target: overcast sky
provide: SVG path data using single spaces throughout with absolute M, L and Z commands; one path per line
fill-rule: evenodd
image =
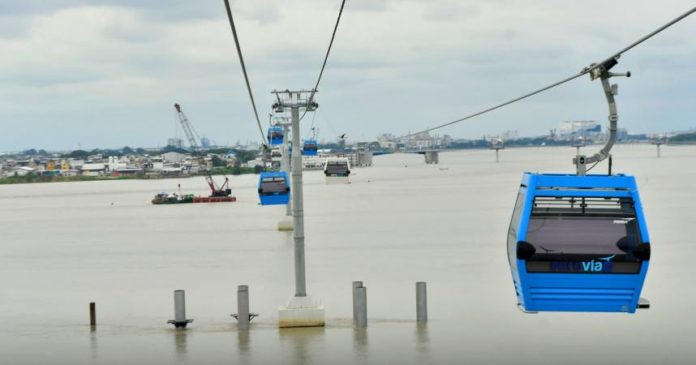
M 64 149 L 134 146 L 164 146 L 169 137 L 184 137 L 172 105 L 178 101 L 199 133 L 221 144 L 260 139 L 249 102 L 222 0 L 72 0 L 24 1 L 0 0 L 0 152 L 31 148 Z M 314 118 L 320 139 L 332 140 L 346 132 L 351 141 L 370 140 L 387 131 L 397 135 L 450 121 L 570 75 L 620 49 L 694 6 L 693 0 L 645 1 L 487 0 L 348 0 L 317 99 L 320 106 Z M 341 0 L 239 0 L 231 2 L 247 67 L 262 120 L 267 121 L 273 89 L 311 88 L 316 80 Z M 696 128 L 696 14 L 688 18 L 623 56 L 616 71 L 631 70 L 634 77 L 615 79 L 621 84 L 618 99 L 620 126 L 637 133 Z M 468 139 L 515 129 L 524 135 L 541 135 L 565 120 L 606 120 L 607 109 L 599 83 L 583 77 L 552 91 L 482 117 L 437 132 Z M 305 131 L 312 123 L 312 115 L 303 120 Z

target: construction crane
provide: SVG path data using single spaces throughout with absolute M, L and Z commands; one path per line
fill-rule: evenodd
M 207 173 L 206 177 L 206 181 L 209 186 L 211 190 L 211 197 L 227 197 L 231 195 L 231 190 L 229 187 L 229 180 L 225 175 L 225 182 L 219 187 L 215 182 L 210 173 Z
M 181 107 L 177 102 L 174 106 L 176 110 L 178 117 L 188 141 L 191 149 L 196 150 L 200 149 L 198 142 L 198 135 L 194 129 L 186 116 L 181 109 Z

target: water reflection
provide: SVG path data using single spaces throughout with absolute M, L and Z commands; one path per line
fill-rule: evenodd
M 368 335 L 367 328 L 354 327 L 353 332 L 353 349 L 359 362 L 364 362 L 368 360 Z
M 310 345 L 318 338 L 323 338 L 324 334 L 324 327 L 309 327 L 307 328 L 291 328 L 279 329 L 279 334 L 281 343 L 289 345 L 292 350 L 289 357 L 289 362 L 292 364 L 311 364 L 311 356 Z
M 423 323 L 418 323 L 416 327 L 415 334 L 417 346 L 417 351 L 422 354 L 428 354 L 430 349 L 430 339 L 427 324 Z
M 241 330 L 237 332 L 238 341 L 237 345 L 239 353 L 243 355 L 246 358 L 250 351 L 250 336 L 249 331 Z
M 174 334 L 176 353 L 181 356 L 186 355 L 187 349 L 187 341 L 188 331 L 183 329 L 176 329 L 174 330 L 175 336 Z
M 92 360 L 96 361 L 98 357 L 98 343 L 97 339 L 96 326 L 91 326 L 90 333 L 90 351 L 92 359 Z

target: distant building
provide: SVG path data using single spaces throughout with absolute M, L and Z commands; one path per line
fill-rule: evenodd
M 177 148 L 183 148 L 184 146 L 183 140 L 180 138 L 169 138 L 167 144 L 167 146 L 169 146 Z
M 560 141 L 568 141 L 573 140 L 579 137 L 583 137 L 586 140 L 598 140 L 602 139 L 602 128 L 600 124 L 595 121 L 565 121 L 560 124 L 559 128 L 551 130 L 551 138 Z
M 81 174 L 84 176 L 101 176 L 106 174 L 107 164 L 101 163 L 87 163 L 81 166 Z
M 35 171 L 35 169 L 30 167 L 24 166 L 17 166 L 11 170 L 5 175 L 8 176 L 24 176 L 30 173 L 36 172 Z
M 187 157 L 187 155 L 176 152 L 167 152 L 162 155 L 162 157 L 166 163 L 177 164 L 182 163 Z
M 380 135 L 378 138 L 378 142 L 380 146 L 380 148 L 387 149 L 396 149 L 397 147 L 397 141 L 395 137 L 393 135 L 385 133 L 385 134 Z
M 201 140 L 201 147 L 204 148 L 210 148 L 211 146 L 211 142 L 208 138 L 204 137 L 202 137 Z
M 511 141 L 519 139 L 519 132 L 516 130 L 510 130 L 503 132 L 500 136 L 500 138 L 506 141 Z

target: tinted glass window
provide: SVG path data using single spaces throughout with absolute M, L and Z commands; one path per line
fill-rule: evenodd
M 326 172 L 329 174 L 334 175 L 338 175 L 347 174 L 348 170 L 348 168 L 347 164 L 343 163 L 336 163 L 328 162 L 326 168 Z
M 285 180 L 281 178 L 264 178 L 261 183 L 262 194 L 270 194 L 280 192 L 285 192 L 286 190 Z
M 605 255 L 624 254 L 626 249 L 634 247 L 638 242 L 636 218 L 596 217 L 566 217 L 532 216 L 529 222 L 526 240 L 533 245 L 539 254 L 564 255 L 574 254 L 579 255 Z
M 536 198 L 526 233 L 526 239 L 537 251 L 527 262 L 527 270 L 531 272 L 572 272 L 595 273 L 622 273 L 637 272 L 640 267 L 640 260 L 633 255 L 633 250 L 641 241 L 638 224 L 632 202 L 626 199 L 582 198 Z

